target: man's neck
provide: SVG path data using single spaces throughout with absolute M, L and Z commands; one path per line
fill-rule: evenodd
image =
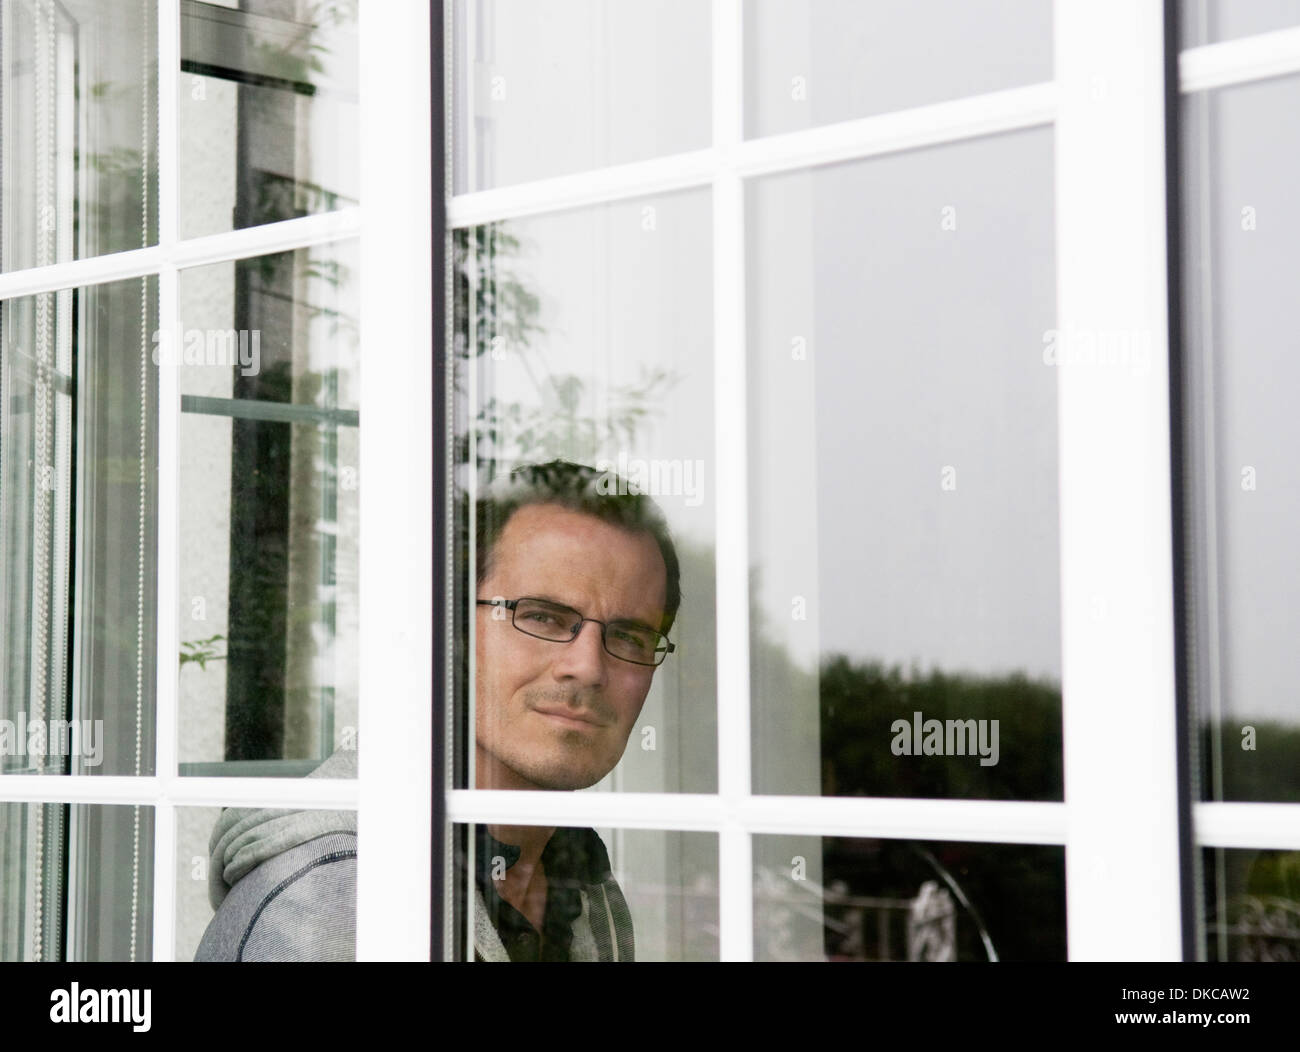
M 556 827 L 525 825 L 492 824 L 488 826 L 488 833 L 500 843 L 519 848 L 519 857 L 496 884 L 497 893 L 527 918 L 540 933 L 543 927 L 547 897 L 547 880 L 541 857 Z M 478 750 L 476 757 L 475 781 L 477 789 L 538 789 L 482 750 Z

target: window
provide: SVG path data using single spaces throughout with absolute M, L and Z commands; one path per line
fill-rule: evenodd
M 1292 252 L 1287 121 L 1300 64 L 1300 9 L 1281 3 L 912 2 L 477 0 L 392 4 L 355 0 L 5 0 L 0 23 L 0 959 L 246 958 L 771 960 L 1292 959 L 1296 955 L 1295 710 L 1288 697 L 1294 525 L 1285 284 Z M 214 927 L 214 908 L 304 849 L 340 868 L 305 893 L 319 910 L 309 927 Z M 290 816 L 299 834 L 290 849 L 238 855 L 240 825 Z M 549 895 L 528 890 L 539 863 Z
M 430 432 L 429 229 L 409 226 L 412 199 L 428 204 L 428 20 L 413 8 L 387 20 L 350 3 L 90 3 L 23 0 L 3 5 L 4 178 L 0 518 L 4 602 L 3 795 L 0 860 L 6 906 L 0 956 L 17 959 L 191 960 L 239 863 L 211 834 L 253 814 L 301 813 L 303 825 L 347 839 L 337 853 L 355 859 L 358 816 L 387 806 L 377 775 L 363 803 L 355 778 L 365 695 L 375 699 L 375 758 L 401 759 L 411 726 L 428 725 L 430 585 L 428 509 L 370 506 L 370 493 L 395 497 L 393 461 L 410 466 L 409 434 Z M 327 956 L 398 955 L 405 932 L 375 921 L 355 934 L 350 916 L 330 931 Z M 391 855 L 354 879 L 364 903 L 399 901 Z M 361 444 L 363 348 L 371 349 L 376 426 Z M 418 701 L 380 704 L 381 683 L 400 669 Z M 417 385 L 426 382 L 404 411 L 380 394 L 396 375 Z M 427 734 L 403 770 L 402 798 L 430 764 Z M 358 210 L 366 178 L 377 199 L 372 232 Z M 412 879 L 428 887 L 428 836 L 423 834 Z M 249 931 L 248 952 L 277 953 L 261 932 Z M 360 570 L 368 546 L 376 586 L 367 596 Z M 394 94 L 412 99 L 410 112 L 383 101 Z M 388 270 L 405 257 L 414 261 L 399 280 Z M 385 215 L 384 200 L 399 202 L 400 223 Z M 391 594 L 404 573 L 408 599 Z

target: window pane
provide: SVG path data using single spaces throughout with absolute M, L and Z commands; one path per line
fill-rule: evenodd
M 215 3 L 181 0 L 181 75 L 179 83 L 181 232 L 187 238 L 334 210 L 359 203 L 356 3 L 285 4 L 279 0 L 225 0 Z
M 1041 0 L 878 0 L 870 4 L 854 0 L 745 0 L 746 134 L 750 137 L 766 136 L 1051 80 L 1053 76 L 1052 5 Z
M 473 655 L 478 716 L 476 762 L 487 755 L 515 767 L 479 770 L 479 788 L 580 788 L 596 783 L 609 790 L 712 792 L 716 785 L 716 727 L 714 715 L 712 334 L 709 197 L 694 191 L 456 232 L 456 349 L 460 526 L 457 608 L 462 713 L 469 714 L 467 677 Z M 475 599 L 548 598 L 602 623 L 626 618 L 663 629 L 677 649 L 656 669 L 610 655 L 601 644 L 601 625 L 584 623 L 574 643 L 535 638 L 506 606 L 476 607 Z M 537 710 L 566 706 L 583 711 L 586 727 L 570 727 Z M 679 565 L 681 603 L 674 619 L 667 605 L 673 560 Z M 469 742 L 462 742 L 457 781 L 466 785 Z M 532 761 L 554 769 L 523 771 Z M 559 459 L 561 469 L 537 469 Z M 468 505 L 471 481 L 478 502 Z
M 0 7 L 0 96 L 3 100 L 3 156 L 0 202 L 3 234 L 0 267 L 5 272 L 141 247 L 155 242 L 157 223 L 156 5 L 135 0 L 11 0 Z
M 184 774 L 305 775 L 340 747 L 355 747 L 357 718 L 359 477 L 359 368 L 357 246 L 355 241 L 183 271 L 180 282 L 181 326 L 168 340 L 168 361 L 176 360 L 181 394 L 180 465 L 180 757 Z
M 1187 188 L 1184 222 L 1186 236 L 1185 311 L 1191 395 L 1188 401 L 1192 458 L 1188 465 L 1194 582 L 1187 595 L 1192 605 L 1194 681 L 1202 732 L 1203 798 L 1221 800 L 1300 801 L 1300 710 L 1294 690 L 1300 666 L 1295 641 L 1300 630 L 1300 605 L 1294 588 L 1300 572 L 1295 536 L 1300 524 L 1300 471 L 1294 453 L 1300 438 L 1292 396 L 1300 382 L 1300 345 L 1292 320 L 1293 278 L 1300 263 L 1300 221 L 1293 204 L 1295 172 L 1300 171 L 1300 135 L 1291 119 L 1300 101 L 1300 78 L 1287 78 L 1189 96 L 1184 102 Z
M 1064 961 L 1066 957 L 1064 849 L 1054 846 L 775 836 L 754 838 L 755 960 L 764 961 Z
M 1180 0 L 1179 9 L 1181 46 L 1186 47 L 1219 42 L 1300 25 L 1300 0 Z
M 153 773 L 154 641 L 157 374 L 151 337 L 156 328 L 156 281 L 148 278 L 15 299 L 0 303 L 0 524 L 0 678 L 0 771 L 121 775 Z
M 1205 943 L 1208 961 L 1300 962 L 1300 853 L 1289 850 L 1207 849 L 1202 850 L 1202 870 L 1206 884 L 1205 895 L 1206 924 Z
M 456 0 L 454 7 L 454 193 L 463 193 L 704 148 L 710 145 L 711 5 L 692 0 L 648 0 L 615 4 L 592 0 Z
M 762 179 L 749 189 L 747 232 L 751 414 L 750 545 L 754 568 L 751 628 L 755 791 L 799 794 L 1062 799 L 1057 474 L 1057 403 L 1055 305 L 1051 132 L 1045 128 Z
M 0 961 L 144 961 L 152 958 L 153 811 L 150 807 L 0 803 Z
M 457 959 L 466 960 L 467 933 L 472 931 L 473 959 L 488 961 L 715 961 L 719 959 L 718 874 L 717 838 L 714 834 L 618 829 L 555 829 L 541 856 L 548 892 L 544 908 L 519 892 L 527 881 L 529 832 L 527 827 L 457 826 Z M 466 920 L 466 880 L 474 871 L 473 918 Z M 539 914 L 530 925 L 524 914 L 535 908 Z
M 350 961 L 355 959 L 357 826 L 356 812 L 257 808 L 182 808 L 177 811 L 176 961 Z M 355 777 L 355 753 L 340 753 L 322 770 L 320 776 Z

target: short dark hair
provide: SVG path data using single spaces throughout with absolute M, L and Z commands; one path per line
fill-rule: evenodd
M 665 517 L 652 498 L 640 493 L 614 473 L 562 460 L 554 460 L 544 463 L 522 465 L 489 485 L 476 501 L 477 582 L 481 584 L 491 570 L 496 543 L 513 513 L 528 505 L 553 505 L 591 516 L 630 532 L 648 534 L 655 540 L 666 567 L 666 599 L 661 631 L 666 634 L 673 625 L 681 600 L 679 561 Z

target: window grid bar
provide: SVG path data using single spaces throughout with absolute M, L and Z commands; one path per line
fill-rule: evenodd
M 712 182 L 712 238 L 715 408 L 714 457 L 725 469 L 712 472 L 715 480 L 718 787 L 723 819 L 719 832 L 719 952 L 722 961 L 748 961 L 753 959 L 753 884 L 751 839 L 738 814 L 750 797 L 749 570 L 747 470 L 747 390 L 746 386 L 744 184 L 735 164 L 744 133 L 743 78 L 743 8 L 741 0 L 714 0 L 712 11 L 713 48 L 712 119 L 714 153 L 719 163 Z
M 358 807 L 359 796 L 358 783 L 350 779 L 258 778 L 252 777 L 229 778 L 216 777 L 3 775 L 0 779 L 0 802 L 156 806 L 161 803 L 179 807 L 217 806 L 309 808 L 352 810 Z
M 1245 83 L 1300 72 L 1300 27 L 1296 27 L 1183 50 L 1179 57 L 1180 91 L 1186 93 Z
M 168 780 L 178 774 L 179 589 L 179 560 L 180 402 L 178 369 L 173 363 L 158 366 L 156 578 L 155 771 Z M 172 961 L 175 948 L 175 806 L 165 798 L 155 803 L 154 886 L 155 897 L 153 961 Z M 174 331 L 179 309 L 179 278 L 175 266 L 161 269 L 158 282 L 159 330 Z M 176 164 L 175 154 L 160 153 L 160 165 Z
M 452 822 L 481 824 L 504 823 L 650 829 L 720 833 L 733 826 L 747 834 L 785 834 L 1064 845 L 1067 813 L 1064 803 L 968 800 L 754 796 L 733 807 L 713 794 L 677 794 L 596 792 L 563 794 L 498 790 L 457 790 L 448 795 L 448 815 Z
M 1068 826 L 1066 869 L 1068 946 L 1071 960 L 1178 960 L 1182 955 L 1171 500 L 1165 178 L 1163 9 L 1155 0 L 1058 0 L 1055 9 L 1055 54 L 1059 93 L 1056 146 L 1058 333 L 1127 338 L 1145 352 L 1140 368 L 1063 354 L 1059 377 L 1061 572 L 1064 756 Z
M 159 367 L 157 418 L 158 435 L 156 557 L 155 770 L 170 780 L 177 772 L 178 683 L 179 437 L 179 380 L 175 366 Z M 158 111 L 158 247 L 166 257 L 173 254 L 178 235 L 180 10 L 175 0 L 158 0 L 156 21 L 158 37 L 157 107 Z M 154 802 L 152 960 L 170 962 L 175 958 L 176 904 L 176 806 L 164 797 Z M 170 333 L 176 328 L 178 309 L 178 274 L 170 260 L 158 269 L 158 329 Z
M 361 197 L 367 203 L 360 264 L 362 337 L 361 409 L 368 422 L 360 447 L 360 678 L 358 747 L 364 751 L 358 781 L 357 960 L 429 960 L 432 857 L 432 757 L 434 680 L 432 563 L 434 462 L 433 333 L 432 69 L 430 4 L 389 5 L 369 4 L 359 6 Z
M 361 231 L 361 207 L 347 209 L 116 253 L 0 274 L 0 300 L 70 288 L 91 286 L 126 279 L 154 276 L 167 267 L 188 268 L 270 254 L 358 236 Z
M 1300 804 L 1291 803 L 1219 802 L 1193 804 L 1195 839 L 1198 847 L 1266 849 L 1300 851 Z
M 960 141 L 969 138 L 1050 124 L 1055 117 L 1055 82 L 1044 83 L 980 95 L 768 137 L 744 140 L 739 129 L 730 142 L 717 141 L 711 148 L 455 196 L 448 203 L 448 223 L 451 228 L 465 228 L 496 221 L 708 185 L 718 170 L 734 171 L 746 178 Z M 720 51 L 725 42 L 715 36 L 715 47 Z

